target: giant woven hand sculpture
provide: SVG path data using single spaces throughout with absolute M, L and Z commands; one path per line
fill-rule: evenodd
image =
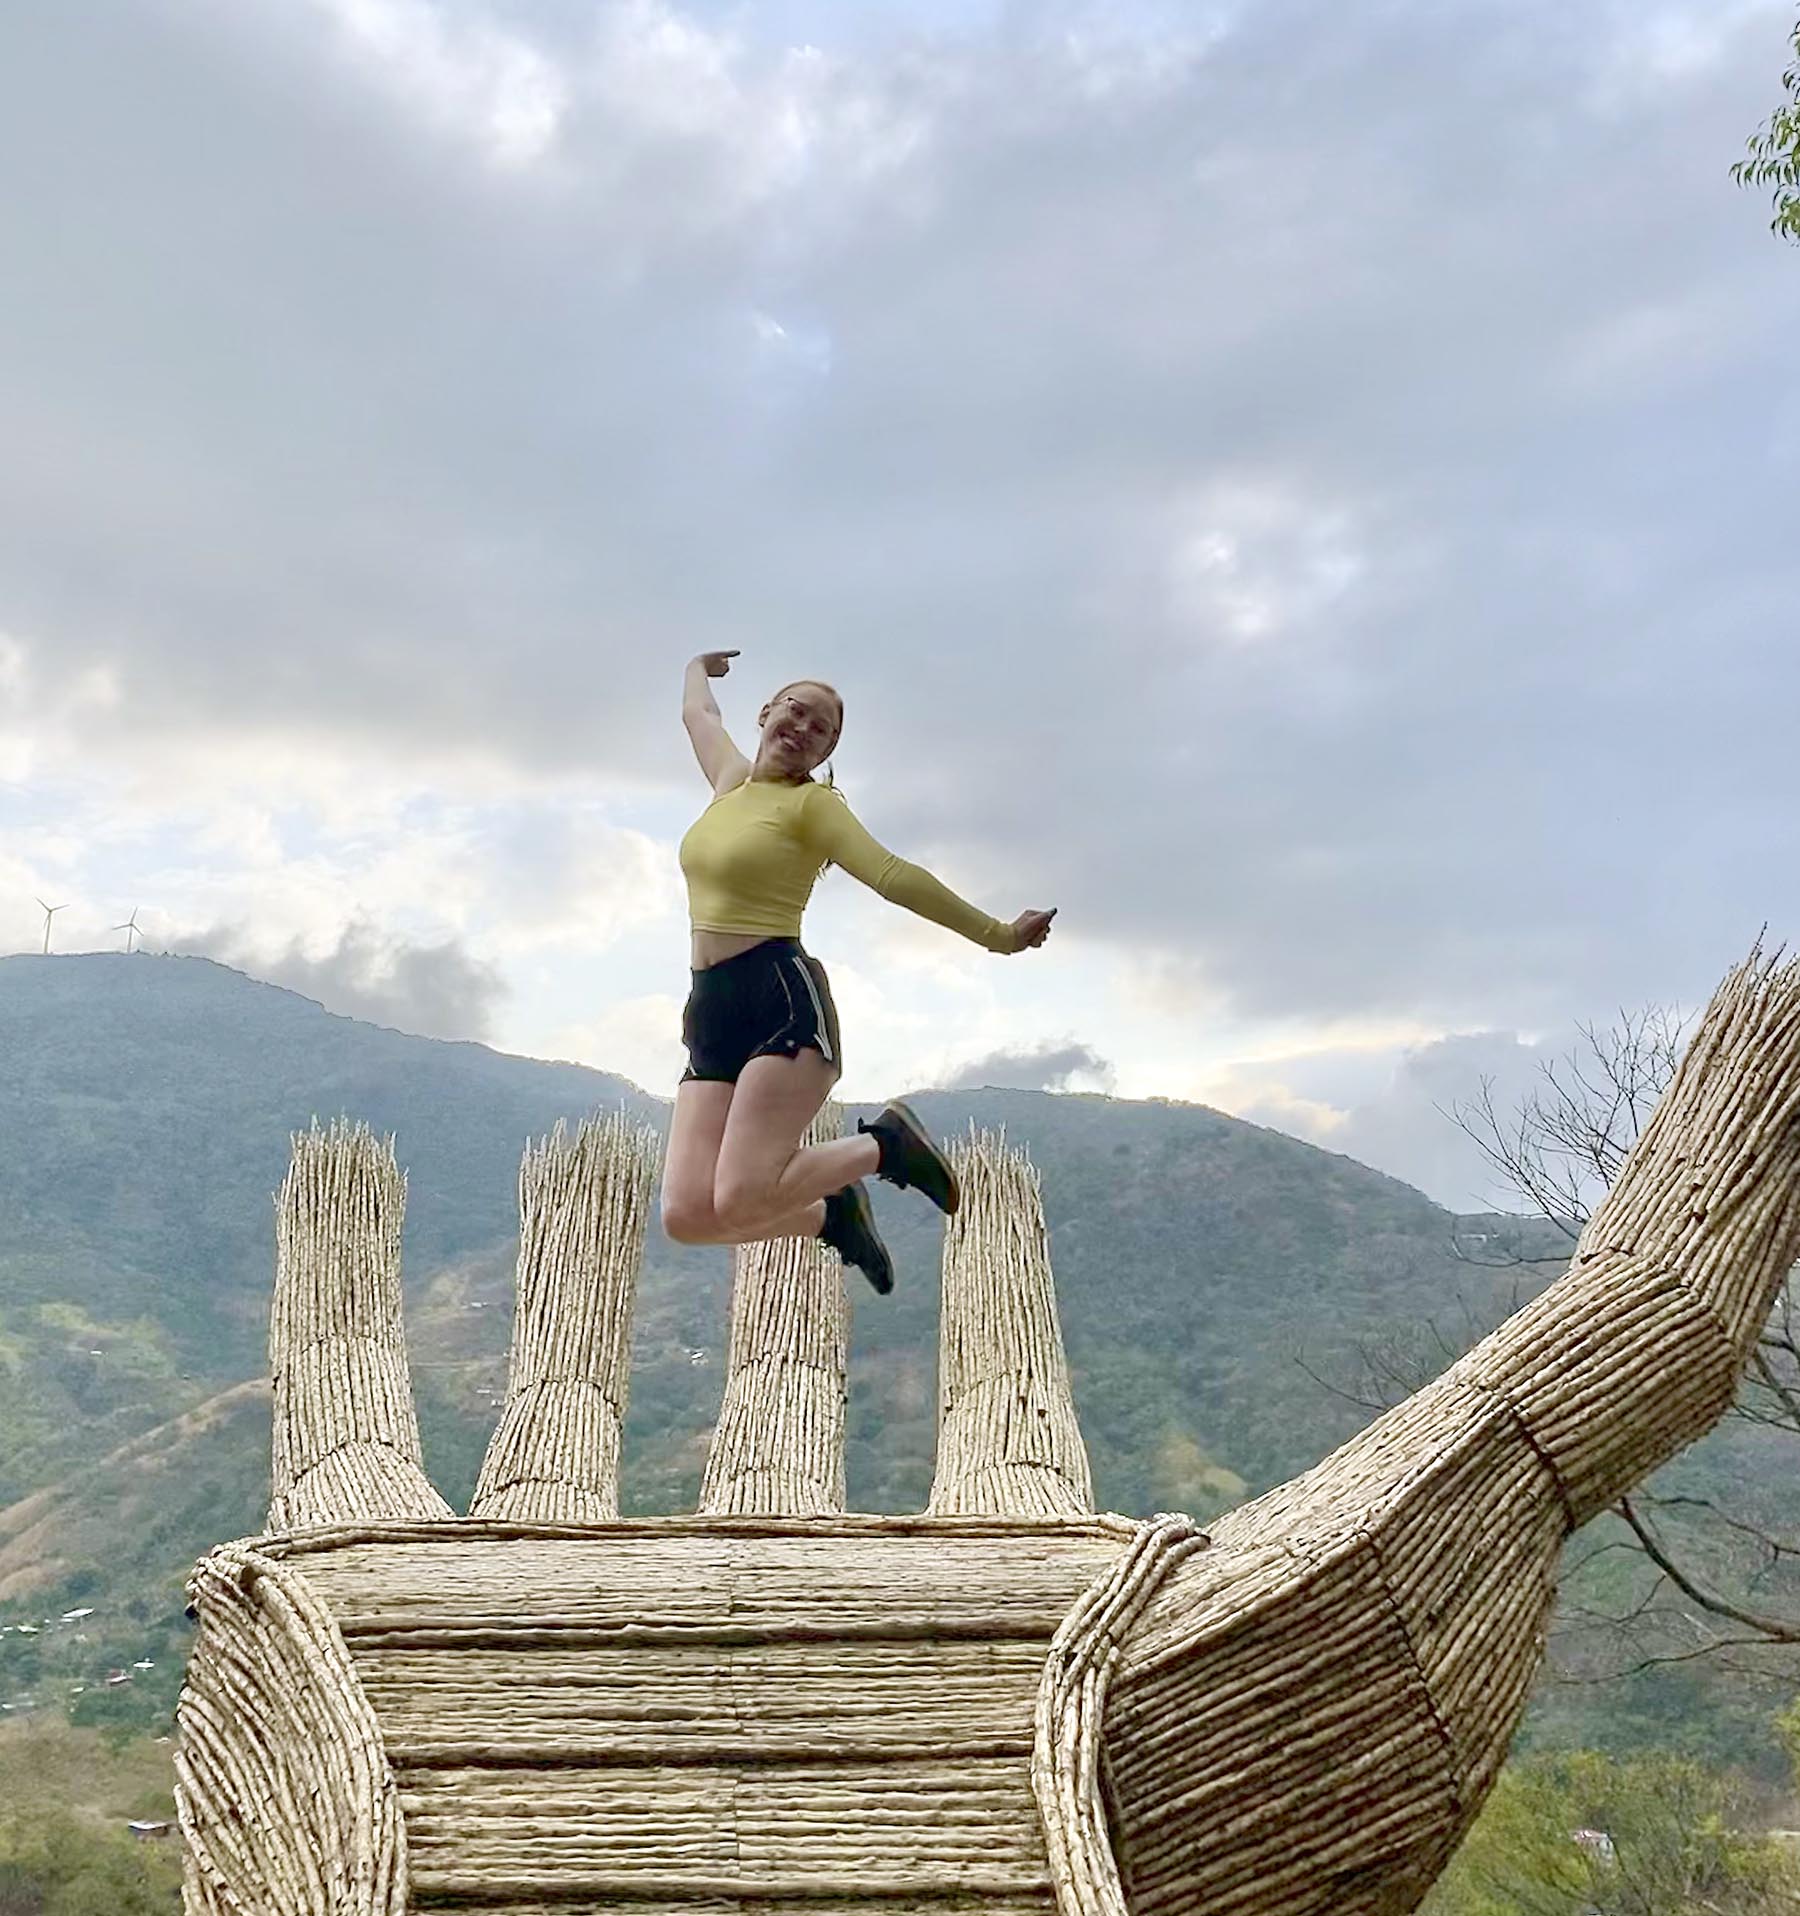
M 1300 1479 L 1230 1514 L 1207 1541 L 1177 1518 L 1140 1526 L 1092 1514 L 1031 1168 L 992 1138 L 962 1147 L 965 1204 L 946 1234 L 939 1460 L 929 1511 L 917 1519 L 842 1515 L 845 1299 L 837 1261 L 812 1244 L 756 1245 L 739 1254 L 726 1392 L 698 1516 L 620 1522 L 615 1487 L 631 1307 L 654 1171 L 655 1139 L 614 1119 L 527 1153 L 510 1392 L 469 1519 L 454 1519 L 422 1475 L 398 1309 L 399 1173 L 366 1131 L 304 1136 L 282 1196 L 275 1325 L 275 1489 L 268 1536 L 215 1551 L 192 1582 L 199 1631 L 180 1711 L 177 1764 L 191 1912 L 367 1916 L 443 1906 L 495 1916 L 847 1916 L 1173 1914 L 1346 1915 L 1411 1909 L 1468 1825 L 1500 1765 L 1534 1672 L 1562 1540 L 1721 1415 L 1800 1239 L 1800 968 L 1754 956 L 1722 985 L 1662 1103 L 1562 1279 L 1429 1387 Z

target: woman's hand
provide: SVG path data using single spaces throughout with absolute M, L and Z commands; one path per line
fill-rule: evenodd
M 739 655 L 738 650 L 733 650 L 708 652 L 698 655 L 693 662 L 701 666 L 706 676 L 710 678 L 724 677 L 729 669 L 729 661 Z
M 1013 947 L 1014 952 L 1041 946 L 1045 941 L 1057 908 L 1046 911 L 1025 911 L 1012 922 L 1011 928 L 1015 941 Z

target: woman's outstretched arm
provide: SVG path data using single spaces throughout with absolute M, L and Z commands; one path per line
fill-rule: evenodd
M 709 679 L 726 675 L 735 650 L 698 654 L 686 667 L 683 696 L 683 720 L 701 767 L 716 794 L 740 782 L 749 774 L 749 762 L 726 733 L 719 708 L 710 689 Z
M 1028 912 L 1012 923 L 998 920 L 961 898 L 925 869 L 900 858 L 878 843 L 858 821 L 842 797 L 824 786 L 809 792 L 802 815 L 809 845 L 884 897 L 995 952 L 1008 954 L 1043 943 L 1052 913 Z

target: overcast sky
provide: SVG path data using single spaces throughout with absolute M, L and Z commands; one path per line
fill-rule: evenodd
M 706 796 L 677 716 L 683 663 L 703 647 L 742 648 L 719 697 L 741 745 L 767 692 L 805 672 L 845 692 L 837 781 L 873 832 L 997 914 L 1060 907 L 1047 948 L 1001 960 L 827 875 L 806 924 L 844 1016 L 847 1098 L 983 1080 L 1208 1101 L 1356 1154 L 1466 1208 L 1483 1174 L 1435 1107 L 1530 1066 L 1619 1005 L 1700 1000 L 1758 932 L 1799 933 L 1800 261 L 1726 169 L 1776 102 L 1794 0 L 1190 0 L 1190 4 L 587 0 L 27 0 L 0 16 L 0 949 L 38 949 L 48 899 L 59 949 L 105 948 L 133 906 L 153 947 L 210 953 L 384 1023 L 597 1064 L 671 1091 L 688 960 L 675 844 Z

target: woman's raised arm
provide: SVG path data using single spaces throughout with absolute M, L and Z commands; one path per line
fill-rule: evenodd
M 683 720 L 700 765 L 716 794 L 742 782 L 750 770 L 749 762 L 731 740 L 724 727 L 722 715 L 710 689 L 709 679 L 724 676 L 737 651 L 723 651 L 698 654 L 686 667 L 683 696 Z

